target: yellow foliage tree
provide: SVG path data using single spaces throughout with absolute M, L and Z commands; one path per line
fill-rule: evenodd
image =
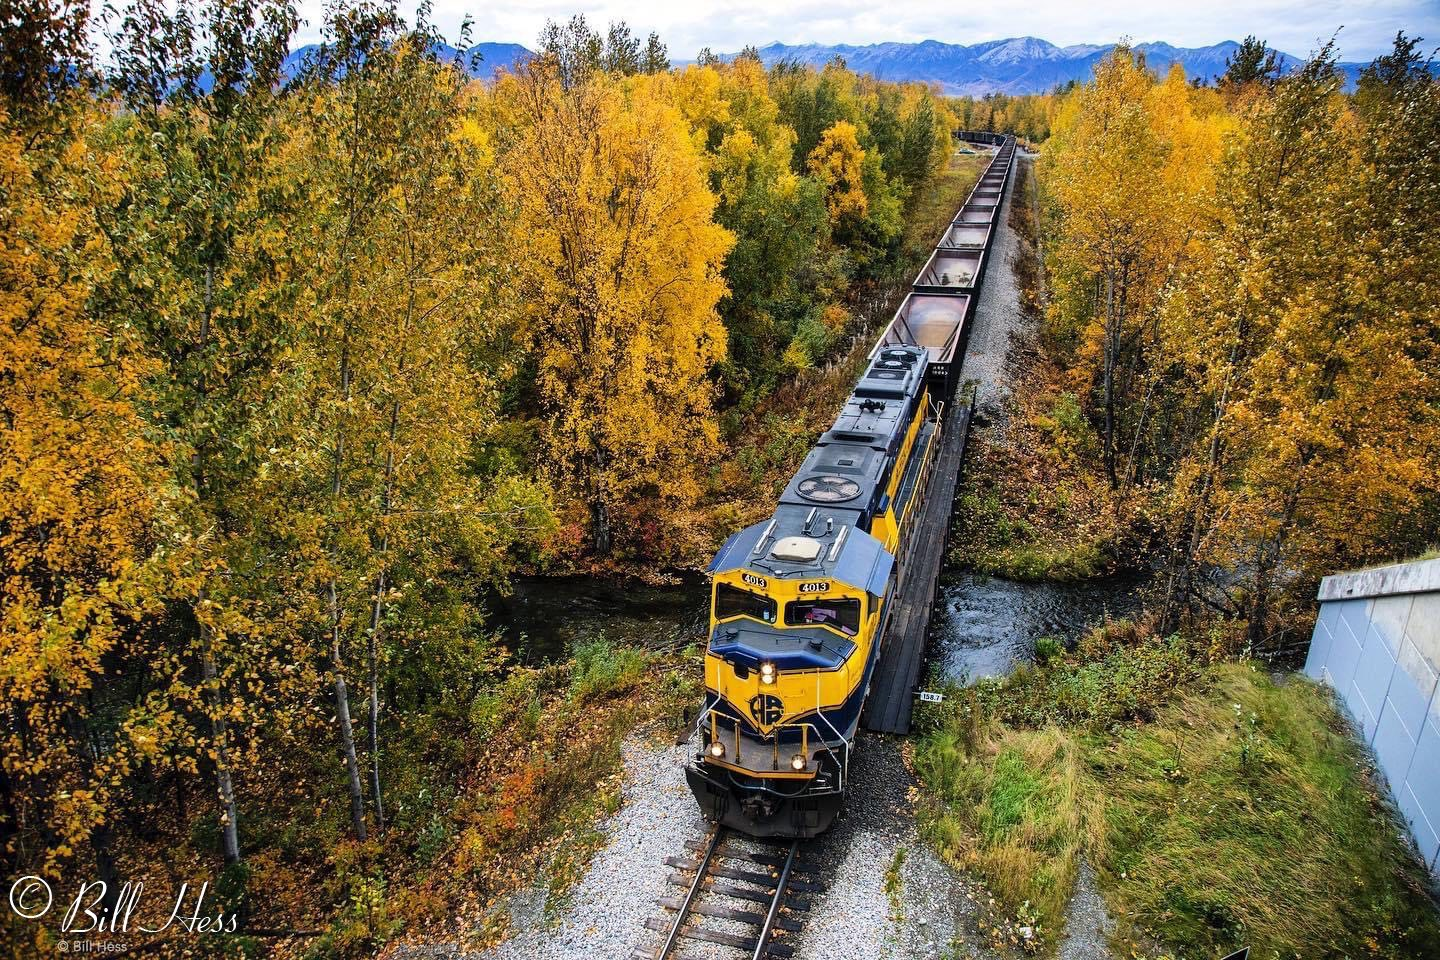
M 824 131 L 818 144 L 807 159 L 807 169 L 823 186 L 826 205 L 832 225 L 838 225 L 847 218 L 862 219 L 868 213 L 869 205 L 864 188 L 863 166 L 866 154 L 860 144 L 857 128 L 847 120 L 840 120 Z
M 734 237 L 711 220 L 716 205 L 686 120 L 673 105 L 667 75 L 618 78 L 596 73 L 566 89 L 543 61 L 498 85 L 499 114 L 514 123 L 512 147 L 502 162 L 510 200 L 514 206 L 513 239 L 523 310 L 519 321 L 539 363 L 538 387 L 548 414 L 548 449 L 559 472 L 590 510 L 590 536 L 597 554 L 611 553 L 615 510 L 644 497 L 685 504 L 698 493 L 697 467 L 710 455 L 717 439 L 708 371 L 725 353 L 725 332 L 715 308 L 725 289 L 719 272 Z
M 1290 584 L 1306 587 L 1337 567 L 1391 557 L 1396 535 L 1425 524 L 1424 503 L 1440 464 L 1440 427 L 1436 413 L 1440 302 L 1433 283 L 1440 237 L 1428 212 L 1440 196 L 1440 163 L 1426 146 L 1440 127 L 1440 90 L 1418 63 L 1395 72 L 1378 106 L 1359 116 L 1341 90 L 1331 47 L 1264 96 L 1242 97 L 1246 129 L 1220 171 L 1219 216 L 1202 237 L 1208 258 L 1178 283 L 1167 305 L 1168 348 L 1190 387 L 1205 399 L 1204 435 L 1182 463 L 1171 495 L 1179 529 L 1167 606 L 1172 625 L 1197 597 L 1247 623 L 1249 643 L 1261 647 L 1289 624 L 1279 606 Z M 1221 593 L 1196 585 L 1206 570 L 1243 570 L 1242 589 Z
M 1121 45 L 1097 66 L 1095 80 L 1068 99 L 1058 116 L 1042 168 L 1057 215 L 1051 265 L 1054 276 L 1050 321 L 1078 338 L 1077 387 L 1095 386 L 1105 469 L 1113 486 L 1129 480 L 1134 464 L 1122 465 L 1122 434 L 1141 430 L 1149 411 L 1143 406 L 1131 413 L 1131 400 L 1145 395 L 1146 357 L 1159 336 L 1159 303 L 1169 283 L 1199 250 L 1195 237 L 1213 208 L 1214 172 L 1226 124 L 1222 113 L 1196 113 L 1195 98 L 1205 95 L 1191 89 L 1178 66 L 1157 84 L 1140 57 Z
M 114 879 L 103 837 L 113 816 L 112 793 L 136 755 L 154 748 L 158 736 L 137 710 L 103 752 L 88 733 L 91 694 L 118 648 L 135 640 L 134 619 L 142 609 L 158 483 L 156 454 L 134 405 L 145 370 L 124 330 L 107 327 L 87 311 L 87 300 L 114 265 L 94 215 L 95 205 L 114 200 L 117 158 L 96 159 L 86 141 L 86 117 L 73 117 L 51 138 L 26 137 L 0 109 L 0 328 L 0 680 L 0 699 L 8 716 L 0 729 L 0 802 L 9 815 L 3 825 L 12 838 L 21 827 L 48 837 L 43 847 L 49 869 L 93 843 L 103 877 Z M 42 138 L 53 146 L 31 149 Z

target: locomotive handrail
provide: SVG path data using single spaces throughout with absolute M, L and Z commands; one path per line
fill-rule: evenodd
M 817 716 L 846 750 L 842 756 L 837 756 L 835 749 L 824 739 L 824 731 L 814 723 L 808 720 L 803 720 L 777 724 L 771 730 L 777 732 L 774 738 L 777 745 L 779 741 L 778 732 L 783 729 L 813 731 L 822 750 L 835 761 L 839 772 L 839 780 L 835 787 L 837 791 L 843 791 L 848 772 L 849 751 L 853 744 L 851 739 L 844 736 L 817 706 Z M 742 721 L 717 710 L 718 702 L 705 708 L 696 719 L 695 729 L 702 745 L 704 741 L 705 721 L 712 716 L 733 721 L 738 729 Z M 762 787 L 761 789 L 784 796 L 777 791 Z
M 906 522 L 915 506 L 916 502 L 920 500 L 928 477 L 933 467 L 933 460 L 931 454 L 943 430 L 943 418 L 946 405 L 945 401 L 936 402 L 927 400 L 934 412 L 936 427 L 932 432 L 921 455 L 921 473 L 916 482 L 916 495 L 911 497 L 905 505 L 902 515 L 897 519 L 902 531 L 902 536 L 909 533 L 910 529 Z M 896 557 L 900 556 L 899 545 L 897 545 Z

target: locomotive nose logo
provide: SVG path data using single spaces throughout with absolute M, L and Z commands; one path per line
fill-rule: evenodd
M 783 701 L 777 696 L 765 694 L 758 694 L 749 701 L 749 708 L 752 716 L 759 724 L 770 725 L 778 722 L 783 715 Z

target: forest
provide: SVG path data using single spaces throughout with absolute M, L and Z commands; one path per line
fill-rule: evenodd
M 985 492 L 961 514 L 963 550 L 996 569 L 1031 576 L 1085 577 L 1107 567 L 1158 570 L 1162 632 L 1220 630 L 1238 650 L 1273 654 L 1308 637 L 1314 587 L 1325 573 L 1420 555 L 1435 546 L 1439 519 L 1440 300 L 1434 283 L 1440 237 L 1429 211 L 1440 198 L 1440 167 L 1431 145 L 1440 129 L 1440 91 L 1415 39 L 1403 36 L 1365 71 L 1354 94 L 1343 94 L 1332 42 L 1283 78 L 1264 45 L 1250 37 L 1215 83 L 1195 83 L 1178 69 L 1158 78 L 1123 44 L 1099 65 L 1092 83 L 1028 102 L 958 103 L 957 113 L 993 112 L 1046 138 L 1037 166 L 1043 275 L 1029 278 L 1031 305 L 1044 316 L 1026 398 L 1030 439 L 1006 472 L 1025 514 L 987 515 Z M 1044 477 L 1027 494 L 1024 475 Z
M 995 425 L 969 451 L 951 539 L 956 566 L 1017 581 L 1110 583 L 1145 600 L 1137 612 L 1094 624 L 1071 642 L 1050 635 L 1036 640 L 1034 662 L 948 693 L 922 722 L 914 759 L 927 793 L 919 815 L 926 834 L 947 859 L 980 875 L 1046 950 L 1071 928 L 1070 891 L 1092 882 L 1110 910 L 1114 956 L 1222 956 L 1246 946 L 1252 956 L 1419 958 L 1440 950 L 1433 880 L 1334 691 L 1299 674 L 1315 619 L 1317 583 L 1328 573 L 1436 555 L 1440 516 L 1440 293 L 1435 284 L 1440 242 L 1431 213 L 1440 198 L 1440 88 L 1418 40 L 1402 35 L 1344 91 L 1332 43 L 1283 76 L 1265 45 L 1250 37 L 1217 79 L 1158 76 L 1123 43 L 1100 62 L 1090 83 L 1042 97 L 957 102 L 953 109 L 977 123 L 1014 123 L 1040 143 L 1032 171 L 1022 172 L 1009 224 L 1022 241 L 1015 271 L 1028 324 L 1011 349 L 1014 390 L 989 413 Z
M 468 78 L 423 8 L 412 23 L 388 0 L 330 6 L 321 44 L 295 72 L 284 67 L 299 25 L 293 6 L 276 0 L 130 1 L 91 17 L 89 5 L 17 0 L 0 47 L 0 745 L 0 859 L 8 875 L 105 879 L 111 897 L 134 875 L 210 880 L 212 902 L 257 926 L 306 931 L 295 941 L 230 936 L 206 945 L 237 954 L 367 956 L 398 935 L 434 929 L 481 944 L 505 933 L 495 902 L 546 865 L 560 886 L 584 857 L 596 812 L 614 804 L 620 737 L 641 721 L 676 725 L 697 691 L 693 661 L 593 642 L 559 663 L 523 667 L 501 640 L 486 604 L 516 573 L 654 576 L 697 567 L 727 534 L 765 513 L 837 390 L 911 276 L 906 226 L 947 217 L 968 170 L 951 137 L 963 127 L 1012 131 L 1036 147 L 1036 261 L 1026 294 L 1042 331 L 1008 445 L 985 449 L 956 528 L 966 563 L 1018 577 L 1083 578 L 1121 569 L 1154 574 L 1159 618 L 1143 640 L 1105 639 L 1148 712 L 1198 663 L 1283 653 L 1304 632 L 1317 577 L 1337 569 L 1423 553 L 1440 527 L 1440 223 L 1440 93 L 1416 42 L 1403 37 L 1345 94 L 1328 47 L 1285 77 L 1255 43 L 1214 83 L 1155 76 L 1122 44 L 1087 84 L 1039 97 L 954 98 L 829 67 L 763 66 L 753 50 L 673 68 L 661 38 L 575 19 L 546 26 L 536 58 L 488 85 Z M 53 951 L 52 932 L 5 914 L 0 939 L 15 958 Z
M 610 733 L 632 720 L 632 703 L 606 695 L 637 678 L 633 655 L 593 649 L 552 668 L 516 670 L 486 617 L 485 599 L 515 571 L 656 570 L 696 561 L 744 512 L 769 509 L 752 484 L 775 466 L 763 446 L 736 451 L 778 389 L 844 353 L 873 320 L 875 292 L 895 282 L 904 211 L 951 154 L 952 115 L 928 88 L 876 82 L 842 68 L 762 67 L 754 54 L 672 70 L 658 37 L 644 42 L 619 23 L 603 34 L 579 18 L 546 27 L 536 59 L 490 86 L 469 80 L 424 14 L 407 24 L 392 2 L 337 4 L 325 17 L 324 42 L 292 75 L 282 70 L 298 21 L 286 2 L 219 0 L 194 5 L 137 0 L 90 20 L 87 4 L 19 3 L 0 63 L 0 317 L 0 568 L 0 842 L 7 873 L 106 880 L 112 898 L 130 876 L 219 877 L 211 898 L 262 925 L 324 927 L 320 953 L 364 952 L 393 932 L 390 910 L 422 924 L 499 890 L 613 762 Z M 28 956 L 53 934 L 8 915 L 7 952 Z M 748 453 L 750 467 L 726 473 L 716 463 Z M 112 48 L 104 63 L 91 50 L 95 30 Z M 406 889 L 384 892 L 402 864 Z M 565 729 L 583 709 L 588 730 Z

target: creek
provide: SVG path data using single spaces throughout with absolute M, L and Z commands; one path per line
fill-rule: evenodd
M 949 570 L 943 577 L 931 630 L 930 667 L 949 679 L 965 682 L 1007 674 L 1016 663 L 1033 660 L 1036 640 L 1050 636 L 1069 644 L 1107 617 L 1122 618 L 1138 611 L 1140 581 L 1125 576 L 1077 584 L 1021 582 Z M 591 576 L 516 578 L 510 596 L 492 601 L 497 626 L 524 663 L 536 664 L 565 658 L 575 644 L 603 635 L 610 643 L 652 648 L 673 647 L 704 637 L 707 620 L 707 583 L 700 575 L 686 575 L 671 583 L 657 585 Z

